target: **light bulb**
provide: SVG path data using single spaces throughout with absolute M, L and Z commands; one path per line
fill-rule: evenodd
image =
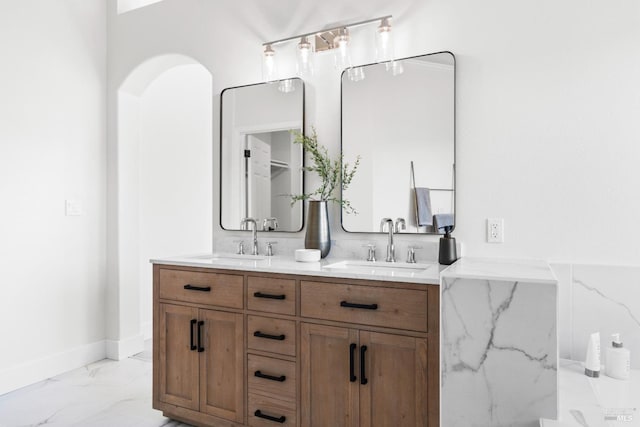
M 349 50 L 349 34 L 347 28 L 343 28 L 338 30 L 338 34 L 334 38 L 333 42 L 335 49 L 335 53 L 334 57 L 335 61 L 335 67 L 340 70 L 351 67 L 351 60 Z
M 267 81 L 271 81 L 275 79 L 276 69 L 275 56 L 275 52 L 272 48 L 270 44 L 266 44 L 263 53 L 263 80 Z
M 393 60 L 394 54 L 393 43 L 391 31 L 391 26 L 387 17 L 381 20 L 380 26 L 377 28 L 376 35 L 376 61 L 379 62 L 389 61 Z
M 298 75 L 302 77 L 313 75 L 313 65 L 312 61 L 313 57 L 313 49 L 311 44 L 306 37 L 302 37 L 300 41 L 297 46 L 296 70 Z

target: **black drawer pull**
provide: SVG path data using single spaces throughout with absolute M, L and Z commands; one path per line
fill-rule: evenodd
M 340 305 L 341 307 L 352 308 L 364 309 L 371 310 L 377 310 L 378 306 L 377 304 L 368 304 L 350 303 L 346 301 L 341 301 Z
M 360 353 L 360 364 L 361 370 L 360 374 L 361 378 L 360 384 L 365 385 L 369 382 L 365 375 L 365 353 L 367 349 L 367 348 L 366 344 L 365 346 L 361 346 Z
M 270 339 L 275 340 L 282 341 L 286 338 L 284 334 L 278 335 L 273 335 L 261 333 L 260 331 L 255 331 L 253 335 L 256 337 Z
M 284 375 L 279 376 L 279 377 L 261 373 L 261 371 L 255 371 L 254 376 L 260 378 L 266 379 L 279 382 L 283 382 L 286 380 L 286 376 Z
M 285 294 L 276 295 L 263 293 L 261 292 L 256 292 L 252 295 L 257 298 L 274 299 L 279 300 L 283 300 L 287 299 Z
M 285 416 L 276 417 L 268 415 L 262 413 L 261 410 L 256 410 L 254 414 L 257 417 L 279 423 L 283 423 L 287 420 Z
M 210 292 L 211 290 L 211 286 L 208 286 L 204 287 L 187 284 L 187 285 L 184 286 L 185 291 L 186 290 L 201 291 L 206 292 Z
M 198 352 L 204 352 L 205 348 L 202 345 L 202 326 L 204 325 L 204 321 L 199 321 L 198 324 Z
M 192 319 L 190 323 L 190 350 L 193 351 L 197 349 L 197 347 L 195 344 L 194 330 L 194 326 L 197 324 L 197 320 L 196 319 Z
M 355 356 L 354 352 L 357 346 L 355 343 L 351 343 L 350 346 L 349 352 L 350 352 L 349 358 L 350 364 L 350 382 L 354 382 L 358 379 L 355 375 L 355 361 L 354 363 Z

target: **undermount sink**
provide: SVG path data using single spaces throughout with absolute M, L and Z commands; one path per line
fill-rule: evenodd
M 334 271 L 343 271 L 347 273 L 378 275 L 384 275 L 400 277 L 412 277 L 418 274 L 422 274 L 435 265 L 431 264 L 407 263 L 396 263 L 357 261 L 341 261 L 323 266 L 323 269 Z
M 241 263 L 248 261 L 262 261 L 267 259 L 267 257 L 262 255 L 238 254 L 229 254 L 226 253 L 222 254 L 211 254 L 192 257 L 195 259 L 231 264 Z

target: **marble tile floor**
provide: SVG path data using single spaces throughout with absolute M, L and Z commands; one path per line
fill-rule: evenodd
M 152 389 L 152 365 L 151 344 L 147 343 L 145 351 L 123 361 L 103 360 L 1 396 L 0 397 L 0 427 L 50 426 L 55 427 L 64 426 L 147 427 L 165 426 L 176 427 L 188 427 L 187 425 L 167 418 L 151 407 Z

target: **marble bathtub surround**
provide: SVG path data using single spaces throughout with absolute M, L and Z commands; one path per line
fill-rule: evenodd
M 557 411 L 557 291 L 555 278 L 546 263 L 463 259 L 443 272 L 441 282 L 441 425 L 450 427 L 463 426 L 537 426 L 540 417 L 555 418 Z
M 626 426 L 630 427 L 640 425 L 640 370 L 632 370 L 630 381 L 621 381 L 606 377 L 594 378 L 589 378 L 585 376 L 582 362 L 563 359 L 560 361 L 559 380 L 559 411 L 557 420 L 541 419 L 541 427 L 595 427 Z M 613 417 L 622 417 L 620 421 L 610 419 Z
M 589 335 L 594 332 L 600 332 L 602 350 L 610 346 L 610 338 L 612 333 L 620 333 L 623 339 L 625 348 L 630 349 L 632 369 L 640 369 L 640 266 L 623 266 L 564 264 L 550 264 L 559 281 L 559 305 L 560 357 L 575 360 L 584 361 Z M 603 350 L 603 364 L 606 363 L 606 354 Z

